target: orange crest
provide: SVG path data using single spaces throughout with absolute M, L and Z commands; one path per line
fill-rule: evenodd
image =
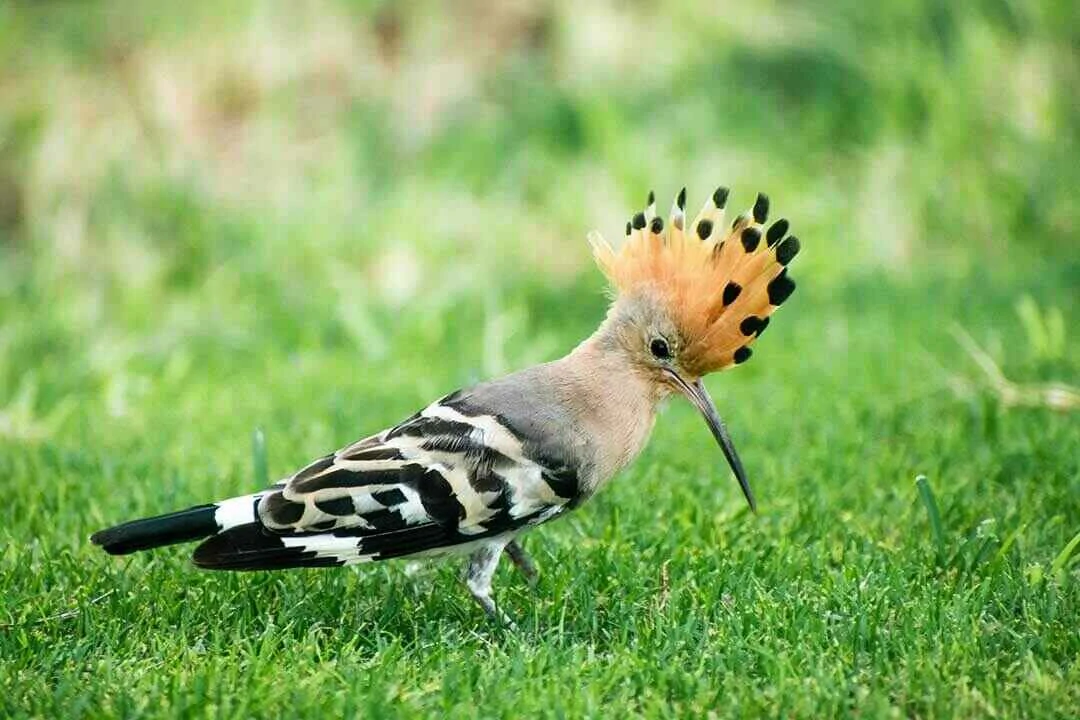
M 650 192 L 648 207 L 626 224 L 626 242 L 616 251 L 595 231 L 588 236 L 598 265 L 620 295 L 653 292 L 665 304 L 682 335 L 684 348 L 679 357 L 685 369 L 700 376 L 747 360 L 751 353 L 750 346 L 768 325 L 770 315 L 793 291 L 796 283 L 787 276 L 786 267 L 799 251 L 799 239 L 787 235 L 788 221 L 781 218 L 764 231 L 769 207 L 768 197 L 760 193 L 750 213 L 737 217 L 726 234 L 722 229 L 728 189 L 721 187 L 711 196 L 693 222 L 685 226 L 685 188 L 674 202 L 668 224 L 656 216 L 654 197 Z

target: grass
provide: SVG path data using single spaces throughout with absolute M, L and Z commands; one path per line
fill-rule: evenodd
M 1070 4 L 1042 3 L 1029 10 L 989 3 L 974 9 L 886 3 L 872 16 L 850 6 L 827 28 L 794 6 L 696 19 L 690 43 L 655 68 L 617 41 L 632 29 L 697 18 L 689 4 L 610 10 L 599 17 L 559 5 L 518 16 L 449 19 L 437 11 L 323 4 L 303 10 L 217 15 L 208 4 L 165 15 L 120 13 L 111 2 L 5 9 L 0 50 L 19 60 L 0 93 L 0 353 L 0 717 L 757 716 L 1062 717 L 1080 707 L 1080 425 L 1076 411 L 1005 402 L 955 333 L 967 332 L 1017 385 L 1078 384 L 1080 315 L 1075 150 L 1079 126 Z M 641 458 L 590 504 L 526 537 L 543 575 L 531 591 L 507 563 L 496 576 L 496 595 L 521 627 L 514 633 L 489 624 L 460 585 L 454 564 L 232 575 L 196 572 L 180 547 L 116 560 L 89 546 L 88 533 L 117 521 L 246 492 L 326 451 L 400 419 L 442 392 L 566 352 L 603 317 L 604 297 L 582 237 L 593 226 L 612 236 L 651 185 L 665 197 L 687 182 L 693 202 L 722 180 L 744 201 L 762 187 L 804 240 L 793 271 L 800 285 L 746 365 L 708 380 L 748 468 L 761 508 L 751 516 L 706 429 L 686 403 L 671 403 Z M 735 113 L 720 101 L 748 83 L 756 101 Z M 425 112 L 401 114 L 406 88 L 420 88 Z M 1021 77 L 1028 104 L 999 103 Z M 191 88 L 191 108 L 154 93 Z M 622 28 L 611 37 L 579 36 L 582 28 Z M 287 61 L 276 64 L 256 50 L 269 43 Z M 565 70 L 587 61 L 596 71 L 585 78 Z
M 1003 412 L 983 397 L 961 402 L 943 390 L 927 355 L 960 367 L 965 359 L 940 328 L 927 335 L 925 289 L 885 290 L 876 285 L 847 291 L 864 299 L 849 310 L 811 288 L 792 301 L 750 365 L 711 381 L 754 477 L 763 511 L 751 517 L 700 422 L 687 407 L 673 406 L 662 418 L 649 449 L 608 491 L 568 519 L 535 532 L 526 542 L 544 569 L 534 593 L 506 566 L 497 577 L 499 596 L 523 627 L 516 635 L 490 626 L 457 582 L 457 567 L 431 567 L 410 575 L 400 564 L 337 572 L 235 575 L 198 573 L 177 549 L 115 561 L 87 546 L 86 533 L 114 521 L 255 488 L 252 428 L 266 427 L 271 473 L 279 476 L 319 452 L 392 421 L 433 393 L 452 388 L 475 370 L 476 352 L 419 367 L 440 345 L 390 339 L 405 366 L 385 381 L 377 364 L 359 364 L 349 348 L 314 350 L 299 359 L 271 333 L 253 333 L 238 347 L 211 348 L 142 391 L 137 422 L 74 409 L 70 436 L 33 444 L 6 441 L 0 462 L 8 490 L 2 556 L 5 714 L 62 715 L 345 715 L 425 711 L 455 716 L 632 712 L 775 714 L 1054 715 L 1076 705 L 1079 597 L 1073 555 L 1080 505 L 1080 442 L 1075 417 L 1038 409 Z M 976 329 L 1009 312 L 1007 295 L 951 309 Z M 1022 348 L 1024 337 L 1017 322 L 1007 323 L 1003 345 Z M 567 300 L 541 296 L 533 302 L 548 307 Z M 567 348 L 577 334 L 568 330 L 559 340 Z M 603 306 L 585 295 L 596 318 Z

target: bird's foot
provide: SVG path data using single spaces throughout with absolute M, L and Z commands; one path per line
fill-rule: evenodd
M 505 546 L 505 551 L 515 565 L 524 576 L 531 587 L 535 587 L 539 578 L 539 574 L 536 565 L 517 540 L 512 540 Z
M 510 617 L 498 607 L 493 597 L 491 581 L 497 566 L 503 550 L 503 545 L 494 544 L 486 545 L 474 551 L 470 558 L 465 574 L 465 582 L 472 596 L 490 618 L 511 629 L 516 629 L 516 625 Z

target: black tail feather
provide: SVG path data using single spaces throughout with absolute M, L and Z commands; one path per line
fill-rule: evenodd
M 207 539 L 197 547 L 192 558 L 195 565 L 204 569 L 227 570 L 266 570 L 307 567 L 327 567 L 343 565 L 343 560 L 334 557 L 320 556 L 314 551 L 299 547 L 287 547 L 280 536 L 267 531 L 258 522 L 234 527 Z M 355 548 L 355 541 L 344 541 L 352 544 Z
M 114 555 L 121 555 L 163 546 L 191 541 L 212 535 L 220 530 L 215 518 L 216 505 L 207 504 L 159 516 L 131 521 L 93 534 L 90 539 L 95 544 L 100 546 L 107 552 Z

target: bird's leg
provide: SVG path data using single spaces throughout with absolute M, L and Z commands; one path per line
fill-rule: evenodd
M 490 617 L 512 626 L 512 621 L 503 613 L 499 611 L 492 596 L 492 578 L 495 572 L 504 547 L 502 543 L 491 543 L 482 545 L 471 554 L 465 575 L 466 584 L 474 598 Z
M 505 550 L 513 563 L 523 574 L 530 586 L 535 586 L 538 580 L 538 572 L 535 564 L 531 558 L 515 538 L 507 544 Z

